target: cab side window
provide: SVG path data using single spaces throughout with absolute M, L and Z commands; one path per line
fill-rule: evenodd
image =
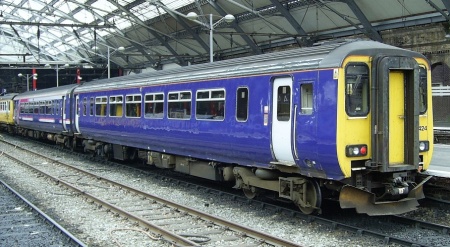
M 421 67 L 420 66 L 419 75 L 419 104 L 420 114 L 422 115 L 426 113 L 427 109 L 427 94 L 428 90 L 427 85 L 427 71 L 425 68 Z
M 369 112 L 369 70 L 367 64 L 355 63 L 347 65 L 345 72 L 345 103 L 346 111 L 349 116 L 366 116 Z

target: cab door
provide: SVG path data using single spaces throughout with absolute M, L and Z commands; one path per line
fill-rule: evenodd
M 416 171 L 419 167 L 419 150 L 418 146 L 419 140 L 419 73 L 420 67 L 415 59 L 406 57 L 392 56 L 386 56 L 381 54 L 373 59 L 373 66 L 376 66 L 372 88 L 377 88 L 378 90 L 373 91 L 371 107 L 372 117 L 372 158 L 371 165 L 378 168 L 381 172 L 388 172 L 407 169 Z
M 404 134 L 405 122 L 405 93 L 404 72 L 400 70 L 391 70 L 389 73 L 389 99 L 394 99 L 389 104 L 389 124 L 390 128 L 389 135 L 389 162 L 391 165 L 396 164 L 404 164 L 404 148 L 405 138 Z
M 293 134 L 292 101 L 292 86 L 293 82 L 291 77 L 284 77 L 282 78 L 277 78 L 273 81 L 272 96 L 272 118 L 271 141 L 275 161 L 284 165 L 295 165 L 292 146 L 293 144 L 292 138 Z

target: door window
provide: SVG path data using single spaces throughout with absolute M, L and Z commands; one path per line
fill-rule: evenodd
M 280 121 L 288 121 L 290 120 L 291 98 L 291 88 L 288 86 L 280 86 L 279 88 L 278 86 L 277 113 L 277 119 Z

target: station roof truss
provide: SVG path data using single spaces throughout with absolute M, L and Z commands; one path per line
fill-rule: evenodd
M 450 24 L 449 10 L 450 0 L 379 0 L 375 1 L 363 0 L 18 0 L 1 0 L 0 5 L 0 64 L 17 65 L 33 64 L 39 66 L 58 64 L 70 64 L 89 67 L 106 66 L 108 60 L 120 67 L 129 69 L 160 68 L 164 64 L 175 63 L 183 66 L 189 64 L 209 62 L 210 50 L 210 23 L 213 23 L 213 55 L 215 61 L 225 59 L 259 54 L 298 47 L 310 46 L 327 40 L 351 37 L 365 38 L 383 42 L 382 31 L 396 28 L 422 25 L 432 23 L 441 23 L 448 31 Z M 229 13 L 235 18 L 229 23 L 221 20 Z M 191 12 L 195 12 L 199 19 L 191 20 L 187 15 Z

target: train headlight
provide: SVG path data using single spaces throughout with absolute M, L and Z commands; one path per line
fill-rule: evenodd
M 349 157 L 356 157 L 363 156 L 367 155 L 367 151 L 368 151 L 367 145 L 363 144 L 358 144 L 360 145 L 347 145 L 346 148 L 346 156 Z
M 424 152 L 429 150 L 429 141 L 419 141 L 419 152 Z

